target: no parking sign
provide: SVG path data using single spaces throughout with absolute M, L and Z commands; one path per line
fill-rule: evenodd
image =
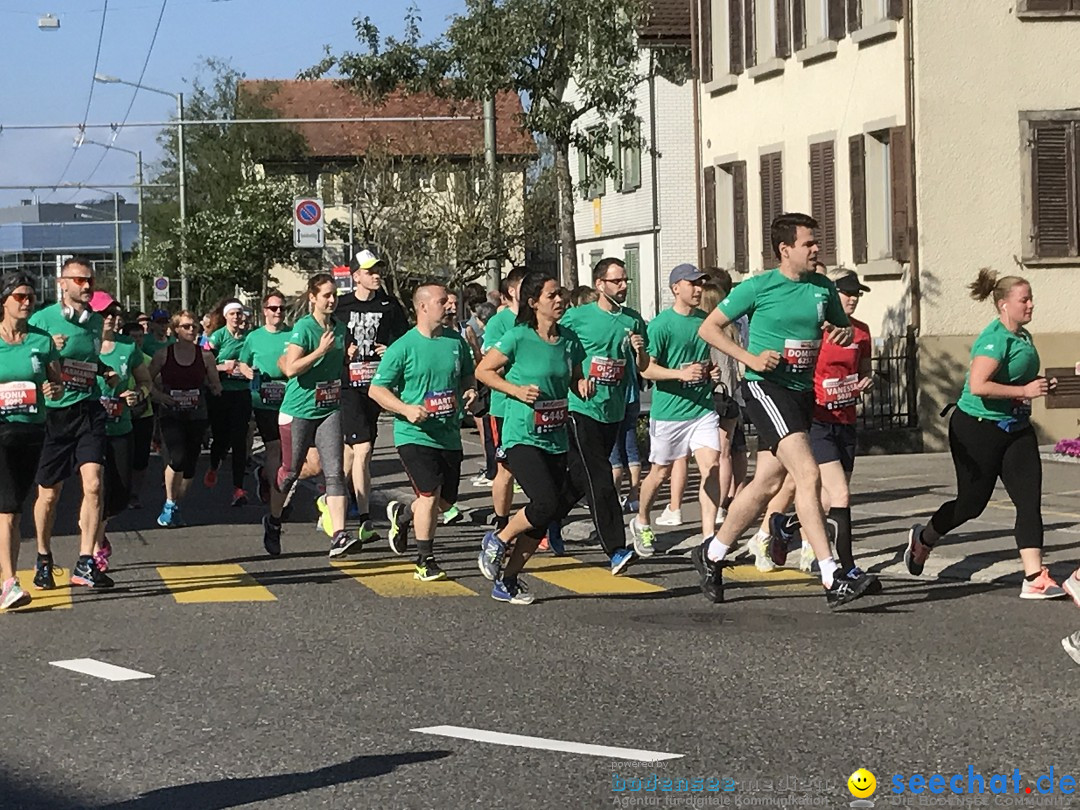
M 295 198 L 293 208 L 294 228 L 294 247 L 320 248 L 324 246 L 323 208 L 321 199 L 313 198 Z
M 168 302 L 170 299 L 170 283 L 168 278 L 164 277 L 156 277 L 153 282 L 153 302 Z

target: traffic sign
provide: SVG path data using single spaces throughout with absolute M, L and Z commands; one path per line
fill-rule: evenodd
M 354 291 L 354 286 L 351 269 L 347 266 L 336 266 L 332 268 L 332 274 L 337 287 L 338 294 L 341 295 Z
M 325 241 L 322 200 L 315 198 L 295 198 L 293 208 L 294 230 L 294 247 L 323 248 Z
M 156 277 L 153 282 L 153 302 L 168 302 L 170 299 L 170 283 L 168 278 L 164 277 Z

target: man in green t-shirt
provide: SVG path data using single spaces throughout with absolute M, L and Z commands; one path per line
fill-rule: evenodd
M 413 524 L 418 548 L 414 578 L 425 582 L 447 578 L 432 554 L 437 517 L 457 500 L 462 459 L 461 424 L 464 411 L 476 400 L 472 352 L 458 333 L 443 325 L 448 303 L 447 289 L 440 283 L 432 282 L 419 286 L 412 296 L 417 325 L 388 347 L 370 384 L 369 395 L 383 409 L 394 414 L 394 443 L 417 497 L 409 507 L 398 501 L 389 502 L 386 513 L 390 522 L 389 543 L 395 553 L 404 554 L 407 548 L 407 526 Z
M 702 591 L 711 602 L 723 602 L 722 563 L 737 538 L 752 524 L 790 472 L 796 487 L 795 500 L 803 537 L 814 549 L 830 609 L 861 597 L 872 582 L 864 575 L 853 580 L 837 568 L 825 530 L 825 517 L 820 500 L 821 478 L 809 441 L 814 406 L 813 375 L 822 338 L 843 347 L 853 340 L 853 330 L 832 282 L 814 270 L 819 248 L 815 237 L 816 221 L 805 214 L 791 213 L 778 216 L 771 225 L 771 244 L 780 267 L 750 278 L 734 288 L 700 327 L 703 339 L 746 366 L 746 377 L 741 387 L 748 415 L 758 431 L 759 448 L 753 480 L 732 501 L 726 518 L 716 535 L 694 550 L 692 559 L 702 579 Z M 748 349 L 741 348 L 726 334 L 725 327 L 745 314 L 751 317 Z M 786 549 L 771 543 L 771 556 L 778 565 L 786 560 Z

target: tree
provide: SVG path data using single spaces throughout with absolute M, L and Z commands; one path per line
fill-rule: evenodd
M 407 12 L 405 37 L 384 39 L 368 17 L 354 20 L 360 51 L 328 56 L 304 75 L 317 76 L 336 69 L 360 92 L 379 95 L 403 85 L 418 90 L 447 93 L 468 98 L 484 98 L 499 90 L 517 91 L 527 105 L 520 125 L 550 140 L 554 148 L 554 171 L 559 193 L 559 233 L 565 284 L 577 283 L 577 269 L 573 215 L 575 184 L 570 172 L 569 155 L 571 145 L 592 155 L 591 172 L 611 177 L 616 168 L 608 155 L 609 134 L 606 127 L 588 133 L 576 126 L 582 117 L 593 112 L 603 120 L 619 120 L 622 131 L 632 131 L 635 117 L 634 87 L 644 79 L 638 73 L 638 24 L 648 10 L 648 0 L 466 0 L 466 12 L 453 19 L 444 37 L 422 44 L 415 7 Z M 568 96 L 572 82 L 577 91 Z

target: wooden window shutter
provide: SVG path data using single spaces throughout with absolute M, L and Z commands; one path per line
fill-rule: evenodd
M 773 220 L 783 212 L 782 153 L 773 153 L 761 156 L 760 165 L 762 196 L 762 224 L 763 246 L 762 250 L 763 270 L 775 267 L 777 261 L 771 245 L 771 227 Z
M 747 273 L 749 269 L 748 222 L 747 166 L 746 161 L 737 161 L 730 166 L 732 179 L 734 226 L 734 269 L 741 273 Z
M 892 198 L 891 203 L 892 244 L 894 261 L 905 262 L 910 260 L 909 212 L 908 197 L 910 181 L 909 171 L 910 161 L 908 135 L 906 127 L 895 127 L 890 129 L 889 148 Z
M 615 169 L 615 174 L 613 179 L 616 191 L 623 191 L 626 187 L 625 167 L 624 166 L 623 149 L 620 124 L 616 122 L 611 125 L 611 159 Z
M 589 198 L 588 183 L 589 185 L 588 159 L 586 151 L 579 147 L 578 150 L 578 174 L 579 192 L 584 200 Z
M 743 51 L 744 37 L 743 32 L 744 12 L 744 0 L 728 0 L 729 18 L 728 22 L 729 44 L 729 72 L 736 75 L 743 73 Z
M 714 77 L 714 60 L 712 13 L 712 0 L 700 0 L 699 6 L 700 52 L 700 78 L 703 83 L 710 83 Z
M 820 247 L 819 259 L 827 265 L 835 265 L 837 261 L 837 236 L 835 190 L 835 150 L 833 142 L 823 142 L 810 145 L 811 214 L 818 223 L 818 228 L 816 234 Z
M 854 32 L 862 28 L 862 0 L 847 0 L 847 28 L 849 32 Z
M 865 165 L 865 134 L 849 137 L 849 163 L 851 203 L 853 261 L 857 264 L 864 264 L 868 261 L 867 226 L 866 176 Z
M 775 31 L 776 35 L 775 50 L 776 57 L 783 59 L 791 56 L 791 28 L 789 0 L 774 0 L 775 14 Z
M 756 19 L 755 0 L 745 0 L 743 20 L 744 46 L 744 67 L 748 69 L 756 65 L 757 48 L 756 39 Z
M 792 4 L 791 10 L 793 47 L 796 52 L 805 48 L 807 43 L 806 22 L 806 0 L 791 0 Z
M 900 20 L 903 18 L 904 4 L 903 0 L 888 0 L 887 13 L 887 18 L 893 20 Z
M 1078 252 L 1077 215 L 1077 192 L 1076 127 L 1072 122 L 1046 121 L 1032 123 L 1032 183 L 1034 252 L 1037 258 L 1075 256 Z
M 837 41 L 842 40 L 846 34 L 846 11 L 845 0 L 827 0 L 828 4 L 828 38 Z
M 717 260 L 717 221 L 716 166 L 706 166 L 704 170 L 705 245 L 703 255 L 703 263 L 705 267 L 715 267 Z

